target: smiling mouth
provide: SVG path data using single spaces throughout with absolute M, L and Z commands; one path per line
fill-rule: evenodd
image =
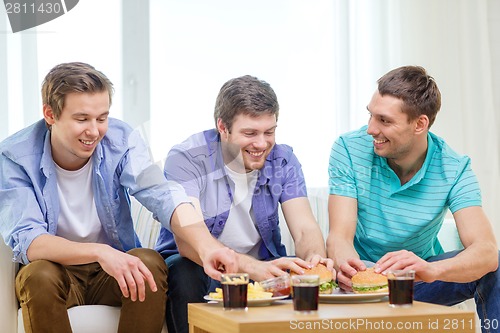
M 264 153 L 264 151 L 256 152 L 247 151 L 251 156 L 256 157 L 261 157 Z
M 89 146 L 94 144 L 96 141 L 97 140 L 78 140 L 81 142 L 86 145 L 90 145 Z
M 375 139 L 373 140 L 375 144 L 382 144 L 389 141 L 387 139 L 385 140 L 377 140 Z

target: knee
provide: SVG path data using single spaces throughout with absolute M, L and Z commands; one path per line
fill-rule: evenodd
M 174 270 L 189 270 L 193 271 L 200 270 L 204 270 L 201 266 L 187 258 L 183 257 L 179 254 L 176 254 L 169 257 L 165 260 L 167 264 L 170 271 Z
M 497 262 L 497 267 L 495 271 L 493 272 L 497 275 L 499 275 L 500 273 L 500 251 L 498 251 Z
M 49 293 L 59 290 L 69 290 L 70 286 L 70 282 L 63 266 L 59 264 L 46 260 L 37 260 L 21 268 L 16 278 L 16 289 L 21 293 L 28 293 L 32 295 L 40 293 L 42 294 Z
M 489 273 L 492 274 L 498 277 L 500 274 L 500 251 L 498 251 L 497 262 L 497 266 L 495 270 Z
M 191 293 L 198 294 L 208 288 L 210 279 L 201 266 L 190 260 L 179 255 L 173 255 L 166 259 L 169 271 L 168 282 L 169 280 L 169 287 L 172 292 L 177 291 L 181 291 L 181 293 Z
M 166 265 L 163 259 L 160 254 L 156 251 L 152 249 L 146 248 L 136 248 L 126 252 L 129 254 L 137 257 L 141 259 L 141 260 L 148 268 L 157 266 L 166 268 Z
M 206 284 L 208 277 L 205 273 L 203 267 L 194 262 L 189 259 L 177 254 L 167 258 L 166 261 L 169 271 L 169 280 L 174 277 L 179 280 L 180 279 L 180 283 L 184 284 L 188 281 L 195 283 L 204 283 Z
M 478 280 L 480 284 L 480 285 L 484 285 L 495 286 L 496 288 L 500 288 L 500 270 L 498 267 L 497 269 L 484 275 Z M 500 263 L 500 250 L 498 253 L 498 258 Z
M 157 284 L 159 288 L 164 288 L 166 292 L 166 285 L 168 270 L 165 262 L 161 256 L 158 252 L 152 249 L 146 248 L 136 248 L 126 252 L 129 254 L 138 257 L 146 266 L 150 270 L 154 277 Z

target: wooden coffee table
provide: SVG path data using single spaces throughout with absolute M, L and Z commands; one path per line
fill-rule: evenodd
M 413 332 L 417 333 L 424 332 L 435 333 L 442 332 L 455 333 L 466 332 L 475 333 L 475 312 L 461 309 L 419 302 L 415 302 L 411 308 L 390 308 L 387 302 L 346 304 L 330 304 L 320 303 L 318 311 L 312 315 L 296 314 L 293 310 L 293 306 L 290 300 L 276 302 L 269 306 L 257 307 L 249 307 L 247 311 L 225 311 L 220 304 L 200 303 L 188 304 L 188 316 L 190 333 L 254 333 L 311 332 Z

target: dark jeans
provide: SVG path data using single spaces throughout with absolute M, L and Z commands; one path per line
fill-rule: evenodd
M 208 294 L 209 291 L 214 291 L 219 281 L 212 280 L 204 271 L 202 267 L 188 259 L 181 257 L 178 253 L 169 257 L 165 260 L 169 270 L 168 283 L 169 287 L 168 294 L 166 318 L 168 330 L 169 333 L 188 333 L 189 329 L 188 327 L 187 304 L 205 302 L 203 296 Z
M 415 283 L 414 288 L 414 299 L 418 301 L 450 306 L 457 304 L 472 298 L 475 299 L 478 317 L 481 322 L 481 329 L 483 333 L 500 332 L 500 316 L 499 307 L 500 303 L 499 270 L 496 270 L 485 275 L 478 280 L 466 283 L 461 283 L 437 281 L 430 283 L 420 281 Z M 449 252 L 429 258 L 427 261 L 430 262 L 442 260 L 455 256 L 463 250 L 458 250 Z M 368 267 L 375 265 L 372 262 L 364 261 Z
M 146 298 L 144 302 L 133 302 L 128 298 L 123 297 L 116 280 L 105 272 L 98 263 L 69 266 L 65 266 L 46 260 L 37 260 L 21 268 L 16 278 L 16 293 L 22 309 L 24 326 L 27 333 L 33 332 L 37 333 L 54 332 L 72 332 L 67 312 L 68 308 L 79 305 L 99 305 L 121 306 L 121 312 L 118 332 L 146 332 L 157 333 L 161 332 L 164 320 L 167 286 L 167 269 L 162 257 L 155 251 L 151 249 L 133 249 L 127 253 L 139 257 L 152 273 L 158 288 L 157 292 L 153 293 L 147 285 L 146 290 Z
M 469 299 L 474 298 L 476 303 L 478 317 L 481 322 L 481 328 L 482 332 L 500 332 L 500 313 L 499 309 L 500 301 L 499 270 L 487 274 L 475 281 L 466 283 L 458 283 L 438 281 L 430 283 L 420 282 L 416 282 L 414 288 L 414 299 L 420 301 L 444 305 L 454 305 Z M 452 251 L 428 259 L 428 262 L 442 260 L 456 256 L 460 251 Z

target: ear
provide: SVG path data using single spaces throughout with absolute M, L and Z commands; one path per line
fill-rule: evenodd
M 225 125 L 220 118 L 218 118 L 217 123 L 217 129 L 220 135 L 223 136 L 225 133 L 227 136 L 228 129 Z
M 415 130 L 416 134 L 427 133 L 427 132 L 429 128 L 429 118 L 425 115 L 420 115 L 417 119 L 415 126 Z
M 44 104 L 43 107 L 43 115 L 45 120 L 48 125 L 53 125 L 55 122 L 55 116 L 50 106 L 46 104 Z

